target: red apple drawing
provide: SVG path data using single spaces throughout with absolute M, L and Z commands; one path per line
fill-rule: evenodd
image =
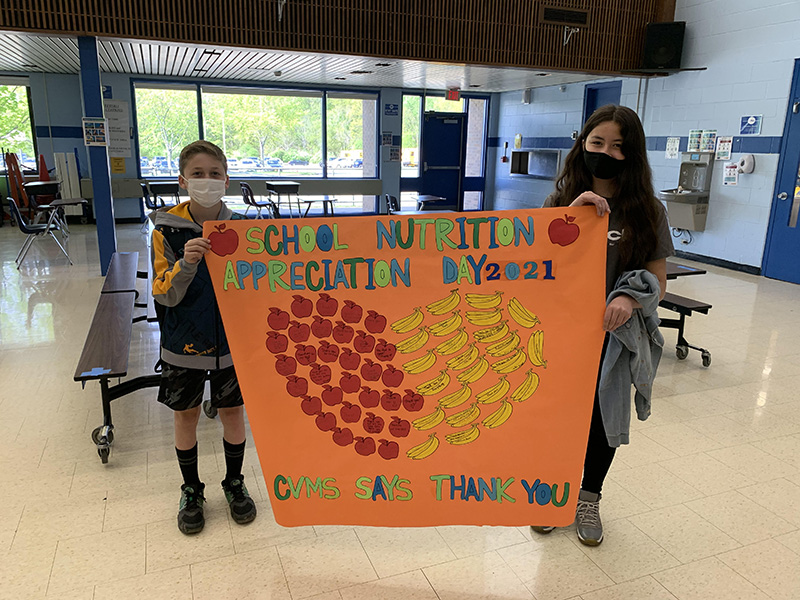
M 311 325 L 311 333 L 317 338 L 322 338 L 329 337 L 332 332 L 332 322 L 328 319 L 316 315 L 313 317 L 314 321 Z
M 322 431 L 329 431 L 333 430 L 336 426 L 336 418 L 334 414 L 330 412 L 322 412 L 316 417 L 315 422 L 317 427 Z
M 362 354 L 371 353 L 376 343 L 374 336 L 370 335 L 363 331 L 359 330 L 353 341 L 353 345 L 356 351 Z
M 574 223 L 575 217 L 565 215 L 564 219 L 559 218 L 552 220 L 548 228 L 548 235 L 552 243 L 566 246 L 574 242 L 579 237 L 580 229 L 578 225 Z
M 223 223 L 215 227 L 216 231 L 210 233 L 208 237 L 211 247 L 212 252 L 219 256 L 226 256 L 234 253 L 238 247 L 239 241 L 238 235 L 235 230 L 229 229 L 226 232 L 226 225 Z
M 368 332 L 377 334 L 381 333 L 385 330 L 387 323 L 387 318 L 373 310 L 368 310 L 368 315 L 365 319 L 364 324 Z
M 311 363 L 311 370 L 309 376 L 312 382 L 318 385 L 322 385 L 330 382 L 332 376 L 331 369 L 328 365 L 321 365 L 317 363 Z
M 397 350 L 395 345 L 390 343 L 383 339 L 379 339 L 378 343 L 375 347 L 374 354 L 380 360 L 385 362 L 393 359 L 396 354 Z
M 384 370 L 381 378 L 383 383 L 388 387 L 400 387 L 404 377 L 404 371 L 395 369 L 393 365 L 389 364 Z
M 292 321 L 287 333 L 290 339 L 295 342 L 304 342 L 308 340 L 310 335 L 310 328 L 308 324 L 297 322 L 299 321 Z
M 343 392 L 341 388 L 337 387 L 333 387 L 329 385 L 323 385 L 324 388 L 321 394 L 322 400 L 326 405 L 333 406 L 342 403 L 343 396 Z
M 319 298 L 316 303 L 317 312 L 323 316 L 332 316 L 336 314 L 338 309 L 338 302 L 335 298 L 331 298 L 327 293 L 320 293 Z
M 378 406 L 380 402 L 380 394 L 377 390 L 373 390 L 366 386 L 361 388 L 362 390 L 359 395 L 359 401 L 364 408 L 373 408 Z
M 342 390 L 346 393 L 353 393 L 358 392 L 361 387 L 361 381 L 358 375 L 344 371 L 339 381 L 339 384 Z
M 341 343 L 349 343 L 353 337 L 354 333 L 354 330 L 351 326 L 347 325 L 342 321 L 337 321 L 337 326 L 333 328 L 333 337 L 336 342 Z
M 315 362 L 317 357 L 315 347 L 311 345 L 296 344 L 295 359 L 302 365 L 309 365 Z
M 346 446 L 352 444 L 354 439 L 352 431 L 348 428 L 341 428 L 337 427 L 333 429 L 333 433 L 332 438 L 335 443 L 340 446 Z
M 359 354 L 355 353 L 349 348 L 346 347 L 341 350 L 339 357 L 339 363 L 343 370 L 356 370 L 361 362 L 361 358 Z
M 393 416 L 392 420 L 389 424 L 388 428 L 390 433 L 395 437 L 407 437 L 410 432 L 411 425 L 409 421 L 401 418 L 397 416 Z
M 406 389 L 402 401 L 405 410 L 412 412 L 416 412 L 422 409 L 424 405 L 424 397 L 415 391 L 410 389 Z
M 297 369 L 297 362 L 294 358 L 281 354 L 276 357 L 275 369 L 277 373 L 283 376 L 293 375 Z
M 308 390 L 308 382 L 306 379 L 291 375 L 287 377 L 286 389 L 290 396 L 297 397 L 301 397 L 307 394 Z
M 361 407 L 346 401 L 344 401 L 340 410 L 340 414 L 342 421 L 349 423 L 355 423 L 361 420 Z
M 379 439 L 380 445 L 378 448 L 378 452 L 381 457 L 388 460 L 397 458 L 399 454 L 399 446 L 397 442 L 381 439 L 380 441 Z
M 319 359 L 325 362 L 334 362 L 337 360 L 339 353 L 339 348 L 336 344 L 331 344 L 325 340 L 320 340 L 318 354 Z
M 344 321 L 348 323 L 358 323 L 361 319 L 363 313 L 363 309 L 353 301 L 349 300 L 344 300 L 345 305 L 341 311 L 341 316 Z
M 288 327 L 290 319 L 289 313 L 276 307 L 270 308 L 270 313 L 267 318 L 267 322 L 270 327 L 275 330 L 282 330 Z
M 322 409 L 322 404 L 320 398 L 316 396 L 312 396 L 304 395 L 301 404 L 301 409 L 305 414 L 310 415 L 315 415 L 320 413 Z
M 293 295 L 294 299 L 290 306 L 290 309 L 293 315 L 297 318 L 304 318 L 310 316 L 313 308 L 311 300 L 299 295 Z
M 284 335 L 274 331 L 267 332 L 266 348 L 273 354 L 280 354 L 286 351 L 288 347 L 288 338 Z
M 357 453 L 363 456 L 368 456 L 374 453 L 376 449 L 376 445 L 372 437 L 359 437 L 361 436 L 353 438 L 356 442 L 354 448 Z
M 401 396 L 397 393 L 387 389 L 386 389 L 381 397 L 381 405 L 384 410 L 391 411 L 395 411 L 399 409 L 402 403 Z
M 372 361 L 370 358 L 366 358 L 360 372 L 363 378 L 368 381 L 376 381 L 380 380 L 383 369 L 381 365 Z
M 364 428 L 364 430 L 368 433 L 378 434 L 382 432 L 384 427 L 384 421 L 382 417 L 378 416 L 371 412 L 367 412 L 362 424 Z

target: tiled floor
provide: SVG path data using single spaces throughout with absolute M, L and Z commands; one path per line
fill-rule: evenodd
M 711 314 L 690 318 L 688 338 L 711 349 L 714 364 L 703 370 L 697 352 L 682 362 L 666 351 L 660 369 L 651 419 L 633 424 L 632 445 L 620 449 L 606 485 L 602 506 L 607 540 L 597 549 L 579 545 L 573 527 L 545 536 L 532 535 L 528 528 L 447 527 L 424 529 L 337 527 L 282 528 L 274 522 L 254 448 L 248 450 L 246 473 L 261 510 L 257 521 L 243 528 L 230 522 L 221 493 L 210 491 L 206 530 L 197 537 L 182 536 L 175 525 L 179 477 L 173 446 L 171 416 L 146 389 L 113 404 L 117 438 L 109 465 L 101 465 L 88 435 L 101 421 L 98 385 L 82 388 L 71 380 L 102 283 L 93 227 L 75 225 L 68 245 L 75 264 L 70 268 L 51 241 L 38 242 L 18 272 L 12 260 L 23 240 L 18 229 L 0 228 L 0 481 L 0 599 L 204 599 L 287 598 L 408 600 L 506 598 L 609 600 L 800 599 L 800 332 L 800 287 L 715 268 L 707 275 L 670 282 L 670 290 L 713 303 Z M 224 464 L 218 423 L 202 417 L 199 433 L 201 474 L 207 482 L 221 481 Z M 130 360 L 130 375 L 150 373 L 158 351 L 155 325 L 134 324 Z M 119 250 L 139 250 L 144 266 L 145 240 L 138 225 L 119 225 Z M 668 344 L 674 344 L 675 332 L 666 330 Z

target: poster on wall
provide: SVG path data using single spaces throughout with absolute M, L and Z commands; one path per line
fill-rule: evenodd
M 107 146 L 107 138 L 106 134 L 107 130 L 107 122 L 103 119 L 83 117 L 82 120 L 84 142 L 85 146 Z
M 732 150 L 733 136 L 720 136 L 717 140 L 715 160 L 730 160 Z
M 603 337 L 607 221 L 588 207 L 489 212 L 472 217 L 441 213 L 425 218 L 406 216 L 325 218 L 281 224 L 246 221 L 206 222 L 203 229 L 212 249 L 206 256 L 276 521 L 285 526 L 332 524 L 389 526 L 570 524 L 574 518 Z
M 126 158 L 132 156 L 132 150 L 130 130 L 129 107 L 127 101 L 104 99 L 104 112 L 108 125 L 108 154 L 112 157 L 121 157 Z
M 730 163 L 724 165 L 723 181 L 723 185 L 728 186 L 738 186 L 738 173 L 739 175 L 738 167 L 738 163 Z
M 401 147 L 399 146 L 389 146 L 389 162 L 400 162 L 402 154 Z
M 700 149 L 701 152 L 715 152 L 716 142 L 717 130 L 702 130 Z
M 687 152 L 699 152 L 701 147 L 701 138 L 704 130 L 696 129 L 690 129 L 689 132 L 687 150 Z
M 674 159 L 678 158 L 679 154 L 680 138 L 678 137 L 668 137 L 666 142 L 665 159 Z

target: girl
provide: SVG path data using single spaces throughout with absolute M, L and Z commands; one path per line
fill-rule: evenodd
M 595 205 L 599 217 L 609 213 L 609 226 L 606 271 L 606 298 L 612 293 L 616 280 L 626 271 L 645 269 L 657 277 L 660 292 L 658 300 L 662 299 L 666 289 L 666 258 L 674 253 L 665 211 L 654 195 L 651 171 L 647 160 L 644 130 L 636 113 L 627 107 L 610 105 L 599 108 L 588 120 L 565 160 L 563 171 L 556 184 L 556 191 L 545 201 L 545 206 L 572 206 Z M 596 390 L 585 459 L 583 477 L 576 514 L 577 533 L 581 542 L 587 545 L 599 545 L 604 537 L 599 512 L 599 504 L 603 482 L 612 462 L 619 440 L 615 437 L 612 446 L 607 435 L 598 395 Z M 623 293 L 616 295 L 607 305 L 603 319 L 603 329 L 611 333 L 629 320 L 634 310 L 643 306 L 631 296 Z M 535 532 L 550 533 L 554 527 L 533 526 Z M 609 339 L 607 332 L 600 362 L 602 366 Z

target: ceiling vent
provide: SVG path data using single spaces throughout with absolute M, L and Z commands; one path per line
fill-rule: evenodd
M 589 27 L 589 11 L 578 9 L 568 9 L 552 6 L 541 6 L 539 12 L 539 23 L 575 27 Z

